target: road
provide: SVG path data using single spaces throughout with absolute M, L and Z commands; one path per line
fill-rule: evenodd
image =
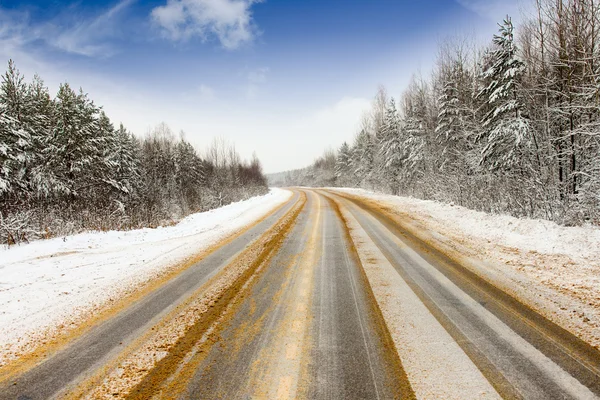
M 25 371 L 4 378 L 0 385 L 0 399 L 33 399 L 87 397 L 101 397 L 96 388 L 102 385 L 112 388 L 104 395 L 129 399 L 168 398 L 212 399 L 376 399 L 437 398 L 431 393 L 444 393 L 446 398 L 464 398 L 464 389 L 476 384 L 483 391 L 469 394 L 470 398 L 589 399 L 600 397 L 600 352 L 590 346 L 419 239 L 383 212 L 358 199 L 323 190 L 295 190 L 290 201 L 155 291 L 96 326 Z M 381 258 L 371 262 L 391 265 L 388 288 L 416 298 L 424 308 L 413 324 L 435 324 L 423 354 L 446 334 L 453 343 L 444 357 L 455 362 L 445 369 L 448 375 L 458 372 L 460 378 L 442 388 L 436 386 L 435 365 L 415 368 L 417 354 L 402 344 L 386 315 L 403 307 L 383 297 L 371 287 L 373 272 L 365 270 L 359 249 L 368 243 Z M 157 334 L 177 331 L 179 335 L 172 345 L 160 347 L 163 356 L 134 379 L 110 386 L 117 373 L 139 349 L 148 347 L 145 341 Z M 236 267 L 241 271 L 230 286 L 223 289 L 196 321 L 178 330 L 172 324 L 174 315 L 194 306 L 193 299 L 211 291 L 216 282 L 223 282 Z M 406 287 L 393 284 L 400 280 Z M 356 243 L 362 233 L 361 246 Z M 349 230 L 350 218 L 355 225 Z

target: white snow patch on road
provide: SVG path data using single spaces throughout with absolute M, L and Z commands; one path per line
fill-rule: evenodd
M 360 189 L 346 189 L 332 188 L 331 190 L 355 195 L 375 201 L 387 207 L 418 234 L 460 254 L 468 261 L 467 265 L 480 275 L 517 297 L 546 316 L 595 346 L 600 348 L 600 229 L 592 226 L 566 227 L 544 220 L 522 219 L 504 215 L 496 215 L 479 212 L 455 205 L 404 197 L 378 194 Z
M 270 193 L 206 212 L 190 215 L 175 226 L 126 231 L 92 232 L 59 238 L 37 241 L 29 244 L 0 249 L 0 366 L 40 344 L 50 332 L 72 326 L 125 295 L 134 291 L 139 286 L 161 276 L 175 265 L 211 246 L 259 219 L 290 198 L 291 192 L 280 189 L 271 189 Z

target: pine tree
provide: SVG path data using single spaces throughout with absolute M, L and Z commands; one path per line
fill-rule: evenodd
M 335 175 L 338 180 L 341 184 L 345 184 L 348 180 L 348 176 L 351 170 L 351 153 L 349 145 L 345 141 L 339 149 L 336 161 L 335 170 Z
M 474 96 L 475 88 L 474 74 L 467 69 L 462 59 L 458 58 L 450 61 L 450 65 L 446 67 L 447 71 L 442 71 L 439 84 L 443 87 L 438 100 L 439 108 L 435 130 L 436 138 L 443 147 L 443 156 L 453 163 L 463 153 L 470 149 L 470 145 L 480 123 L 477 113 L 477 107 Z
M 52 128 L 54 123 L 53 116 L 53 103 L 47 87 L 39 76 L 35 75 L 32 81 L 27 87 L 25 99 L 25 107 L 28 111 L 23 118 L 24 123 L 32 137 L 32 156 L 31 181 L 32 189 L 35 195 L 42 198 L 49 196 L 52 192 L 52 188 L 49 184 L 51 181 L 51 173 L 48 171 L 47 154 L 44 153 L 44 149 L 51 145 L 52 137 Z
M 10 59 L 7 72 L 2 77 L 0 88 L 0 194 L 5 195 L 9 193 L 16 193 L 16 199 L 22 198 L 27 194 L 29 187 L 29 171 L 31 160 L 31 134 L 27 130 L 22 120 L 26 112 L 25 107 L 25 99 L 26 87 L 23 77 L 16 68 L 14 62 Z
M 115 162 L 117 166 L 115 176 L 120 190 L 125 193 L 131 193 L 135 186 L 136 181 L 139 179 L 139 153 L 137 140 L 121 123 L 119 127 L 115 132 L 116 140 Z
M 106 137 L 101 134 L 97 119 L 98 109 L 81 90 L 78 95 L 67 83 L 60 85 L 55 102 L 55 123 L 52 134 L 52 140 L 49 147 L 44 149 L 49 159 L 49 167 L 53 174 L 54 189 L 57 194 L 69 194 L 72 199 L 80 197 L 91 188 L 97 185 L 98 181 L 102 179 L 101 172 L 105 171 L 104 145 L 106 144 Z
M 405 149 L 401 137 L 401 125 L 394 99 L 391 98 L 387 107 L 383 125 L 380 143 L 380 157 L 383 161 L 382 170 L 382 175 L 390 187 L 392 194 L 398 194 L 399 188 L 399 178 L 403 161 L 406 157 Z
M 401 179 L 408 185 L 413 184 L 424 174 L 424 169 L 426 150 L 426 137 L 431 133 L 427 126 L 429 113 L 428 94 L 428 87 L 424 82 L 413 77 L 408 89 L 404 94 L 403 101 L 403 128 L 401 132 L 401 140 L 405 153 L 404 167 L 402 171 Z
M 5 114 L 21 123 L 24 115 L 26 113 L 25 104 L 25 98 L 27 87 L 25 83 L 24 78 L 17 69 L 12 59 L 8 61 L 8 69 L 2 77 L 2 83 L 0 87 L 0 104 L 3 104 L 5 108 Z
M 483 131 L 480 138 L 484 143 L 482 154 L 482 163 L 490 164 L 492 168 L 510 167 L 519 161 L 519 157 L 531 145 L 530 128 L 530 121 L 523 116 L 523 105 L 520 98 L 519 91 L 525 67 L 524 63 L 519 59 L 514 41 L 513 27 L 512 20 L 508 16 L 500 26 L 499 35 L 494 35 L 493 43 L 495 48 L 490 54 L 491 66 L 483 72 L 483 80 L 488 83 L 479 94 L 485 101 L 489 111 L 482 119 Z
M 373 171 L 374 153 L 374 147 L 373 139 L 367 131 L 362 129 L 356 137 L 352 152 L 352 164 L 353 172 L 356 177 L 357 183 L 367 183 L 370 179 Z
M 0 199 L 11 193 L 21 194 L 26 189 L 25 172 L 24 167 L 29 158 L 28 149 L 29 151 L 30 135 L 22 129 L 18 121 L 9 115 L 6 111 L 4 104 L 0 104 Z
M 205 178 L 201 159 L 197 155 L 195 150 L 191 144 L 182 139 L 177 144 L 175 149 L 176 165 L 176 178 L 182 198 L 184 202 L 184 207 L 193 209 L 198 208 L 199 204 L 198 202 L 200 193 L 200 189 L 203 183 Z
M 110 191 L 110 188 L 118 190 L 122 190 L 121 184 L 118 180 L 118 175 L 119 161 L 116 155 L 119 149 L 120 143 L 114 126 L 104 111 L 100 111 L 96 124 L 97 128 L 96 136 L 95 140 L 99 147 L 102 151 L 93 155 L 96 160 L 93 171 L 90 171 L 92 176 L 91 180 L 102 184 Z
M 444 141 L 457 140 L 461 132 L 461 127 L 465 126 L 462 121 L 462 117 L 458 87 L 459 83 L 460 65 L 452 65 L 448 74 L 442 78 L 443 91 L 439 99 L 439 107 L 438 122 L 435 131 L 439 139 Z

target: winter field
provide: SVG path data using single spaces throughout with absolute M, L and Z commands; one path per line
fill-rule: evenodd
M 12 359 L 31 350 L 33 345 L 43 344 L 60 330 L 63 333 L 115 303 L 119 299 L 160 278 L 191 257 L 209 248 L 248 225 L 258 220 L 288 199 L 292 193 L 281 189 L 271 189 L 268 194 L 228 205 L 221 208 L 188 216 L 175 226 L 127 231 L 92 232 L 46 240 L 39 240 L 29 244 L 0 248 L 0 366 Z
M 404 197 L 378 194 L 360 189 L 331 188 L 331 190 L 358 196 L 374 201 L 399 218 L 405 226 L 440 249 L 457 257 L 467 266 L 480 275 L 596 347 L 600 347 L 600 229 L 591 226 L 565 227 L 546 220 L 523 219 L 474 211 L 455 205 Z

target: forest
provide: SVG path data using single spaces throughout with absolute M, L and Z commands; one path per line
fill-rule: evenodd
M 267 192 L 267 185 L 260 162 L 255 155 L 250 162 L 243 161 L 233 145 L 217 137 L 202 156 L 186 139 L 183 132 L 176 136 L 165 123 L 161 123 L 142 137 L 135 136 L 122 125 L 116 128 L 101 108 L 95 104 L 83 90 L 76 91 L 66 83 L 61 84 L 54 99 L 42 79 L 37 75 L 27 83 L 11 59 L 0 86 L 0 243 L 12 244 L 39 238 L 59 236 L 87 230 L 132 229 L 173 223 L 191 213 L 207 210 Z
M 378 90 L 370 111 L 364 116 L 359 130 L 351 143 L 343 143 L 336 151 L 328 150 L 308 168 L 289 172 L 277 178 L 275 183 L 285 185 L 360 187 L 388 193 L 447 202 L 482 211 L 551 220 L 565 225 L 600 224 L 600 14 L 598 1 L 537 0 L 532 14 L 515 28 L 509 16 L 500 23 L 498 32 L 487 46 L 476 46 L 471 39 L 451 39 L 440 45 L 435 67 L 430 77 L 415 75 L 402 95 L 397 100 L 389 96 L 383 86 Z

